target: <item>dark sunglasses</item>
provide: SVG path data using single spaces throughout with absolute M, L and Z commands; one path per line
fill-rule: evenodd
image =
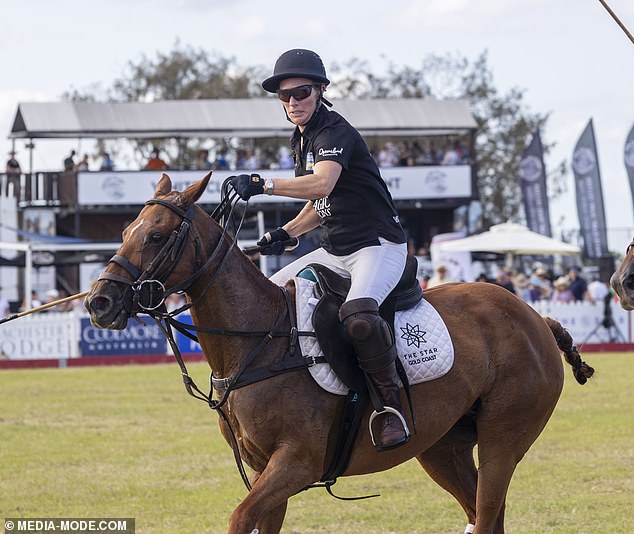
M 306 99 L 312 92 L 313 87 L 320 87 L 315 84 L 308 84 L 288 89 L 283 90 L 279 89 L 277 91 L 278 98 L 283 102 L 288 103 L 291 97 L 298 101 Z

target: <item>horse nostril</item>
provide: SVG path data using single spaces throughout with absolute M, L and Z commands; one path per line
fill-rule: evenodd
M 103 312 L 109 309 L 111 305 L 111 302 L 109 298 L 101 296 L 98 296 L 93 298 L 90 302 L 90 309 L 95 312 Z

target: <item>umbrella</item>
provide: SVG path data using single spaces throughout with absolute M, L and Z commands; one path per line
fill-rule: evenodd
M 571 244 L 562 242 L 532 231 L 524 226 L 513 223 L 502 223 L 491 227 L 488 231 L 475 235 L 460 239 L 445 242 L 441 244 L 441 251 L 446 252 L 471 251 L 505 253 L 509 261 L 513 255 L 575 255 L 580 253 L 579 247 Z

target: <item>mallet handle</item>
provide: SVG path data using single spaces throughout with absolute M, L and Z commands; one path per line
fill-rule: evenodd
M 36 312 L 44 310 L 55 306 L 59 304 L 65 303 L 79 298 L 85 297 L 90 291 L 85 291 L 80 293 L 59 299 L 19 313 L 0 319 L 0 324 L 2 324 L 12 320 L 26 316 Z

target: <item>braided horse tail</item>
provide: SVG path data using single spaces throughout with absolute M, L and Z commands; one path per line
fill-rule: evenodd
M 574 344 L 571 336 L 567 330 L 557 321 L 549 317 L 543 318 L 552 332 L 559 348 L 564 354 L 566 360 L 572 367 L 575 378 L 579 384 L 585 384 L 590 377 L 594 375 L 594 369 L 582 360 L 577 348 Z

